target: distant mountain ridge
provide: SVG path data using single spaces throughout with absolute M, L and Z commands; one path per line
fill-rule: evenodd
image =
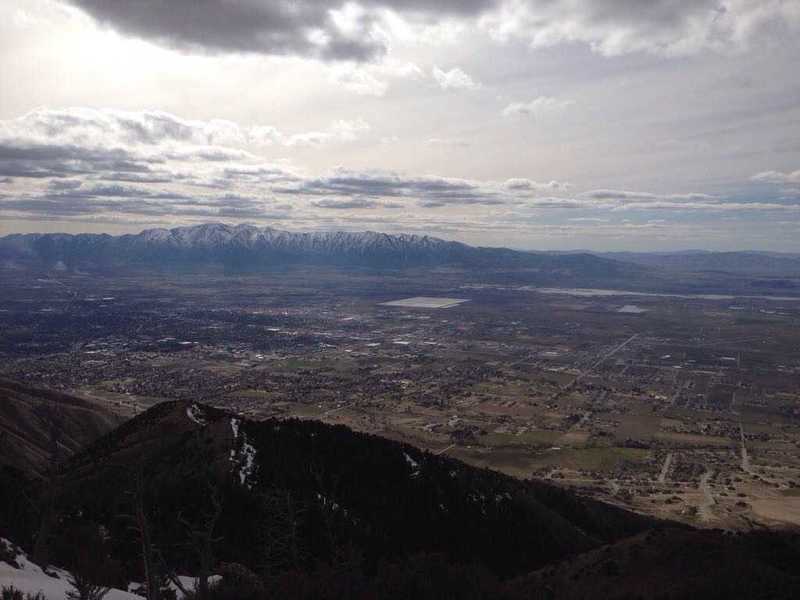
M 785 253 L 746 251 L 717 252 L 700 250 L 693 251 L 654 253 L 624 252 L 611 252 L 599 254 L 601 257 L 648 267 L 686 272 L 723 272 L 749 275 L 800 276 L 800 255 Z
M 299 264 L 314 264 L 396 269 L 405 268 L 446 266 L 531 269 L 552 272 L 562 271 L 574 274 L 613 275 L 638 271 L 638 268 L 588 254 L 558 256 L 541 253 L 530 253 L 501 248 L 473 247 L 463 243 L 426 236 L 369 232 L 315 232 L 299 233 L 249 225 L 232 226 L 216 223 L 169 229 L 150 229 L 137 234 L 114 236 L 106 234 L 15 234 L 0 238 L 0 261 L 30 262 L 67 267 L 145 265 L 172 265 L 217 263 L 252 268 Z

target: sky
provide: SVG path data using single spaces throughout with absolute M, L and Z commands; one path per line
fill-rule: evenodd
M 323 0 L 4 0 L 0 5 L 0 235 L 24 232 L 126 232 L 207 222 L 248 223 L 290 230 L 363 230 L 425 234 L 480 245 L 521 248 L 660 251 L 699 248 L 722 250 L 757 249 L 800 253 L 800 0 L 362 0 L 358 3 Z

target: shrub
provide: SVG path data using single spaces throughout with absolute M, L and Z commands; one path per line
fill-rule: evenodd
M 12 544 L 0 538 L 0 562 L 5 562 L 15 568 L 19 568 L 19 565 L 16 561 L 17 556 L 20 554 L 19 550 Z
M 265 589 L 262 581 L 258 576 L 245 567 L 239 564 L 232 563 L 222 565 L 219 571 L 222 579 L 210 584 L 208 597 L 201 599 L 197 591 L 190 591 L 183 600 L 263 600 L 265 596 Z
M 41 592 L 35 594 L 25 593 L 11 586 L 3 586 L 0 592 L 0 600 L 46 600 L 44 596 Z

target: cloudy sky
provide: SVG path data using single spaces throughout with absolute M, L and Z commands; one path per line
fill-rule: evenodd
M 253 223 L 294 230 L 367 230 L 422 233 L 479 244 L 539 249 L 766 249 L 800 252 L 800 0 L 366 0 L 343 3 L 338 0 L 3 0 L 0 4 L 0 234 L 34 231 L 129 232 L 151 227 L 216 221 Z

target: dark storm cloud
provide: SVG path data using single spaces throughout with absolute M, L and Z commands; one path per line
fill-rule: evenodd
M 174 0 L 167 2 L 160 0 L 68 0 L 99 21 L 127 34 L 154 41 L 160 44 L 192 51 L 254 53 L 306 56 L 334 60 L 368 60 L 386 53 L 385 42 L 374 28 L 381 9 L 391 9 L 402 14 L 429 18 L 444 15 L 477 15 L 494 4 L 493 0 L 449 0 L 434 3 L 421 0 L 369 0 L 359 3 L 365 9 L 357 13 L 347 13 L 346 24 L 334 12 L 346 13 L 346 3 L 339 0 L 303 0 L 288 2 L 257 0 Z

